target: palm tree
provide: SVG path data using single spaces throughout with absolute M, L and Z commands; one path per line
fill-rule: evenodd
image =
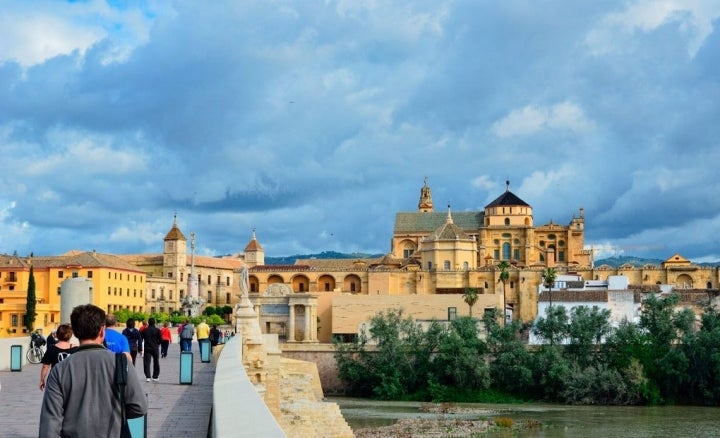
M 463 298 L 464 302 L 468 304 L 469 306 L 469 312 L 471 319 L 472 317 L 472 309 L 473 305 L 477 302 L 478 298 L 478 294 L 476 289 L 472 288 L 466 288 Z
M 503 298 L 502 302 L 503 308 L 502 307 L 503 322 L 504 326 L 506 322 L 506 285 L 509 279 L 509 274 L 510 264 L 506 261 L 501 261 L 498 265 L 498 269 L 500 269 L 500 273 L 499 280 L 503 285 Z
M 548 288 L 550 302 L 549 306 L 552 307 L 552 296 L 551 291 L 557 276 L 556 269 L 548 267 L 542 274 L 543 282 L 544 286 Z

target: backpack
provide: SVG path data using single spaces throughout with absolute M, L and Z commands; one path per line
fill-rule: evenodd
M 194 328 L 192 324 L 188 323 L 183 326 L 180 337 L 183 339 L 192 339 L 194 335 Z

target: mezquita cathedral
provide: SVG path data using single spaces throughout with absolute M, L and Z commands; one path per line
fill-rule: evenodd
M 383 310 L 399 309 L 417 321 L 446 320 L 472 313 L 475 317 L 505 307 L 506 318 L 528 323 L 533 321 L 543 300 L 582 301 L 592 295 L 594 300 L 607 300 L 609 279 L 621 276 L 639 303 L 641 293 L 671 289 L 682 293 L 684 303 L 695 306 L 720 287 L 718 268 L 695 265 L 676 253 L 659 265 L 608 267 L 594 266 L 593 253 L 584 246 L 584 212 L 582 208 L 563 225 L 552 222 L 537 226 L 533 220 L 533 207 L 512 192 L 508 181 L 505 191 L 479 211 L 436 211 L 427 178 L 422 186 L 416 210 L 396 213 L 390 251 L 382 257 L 349 259 L 299 259 L 290 265 L 266 265 L 264 250 L 254 232 L 242 253 L 218 258 L 194 255 L 195 237 L 191 232 L 190 243 L 175 221 L 164 239 L 162 254 L 115 255 L 75 251 L 53 257 L 24 257 L 0 254 L 0 336 L 21 335 L 30 266 L 37 285 L 36 327 L 51 329 L 60 322 L 61 291 L 74 281 L 91 289 L 92 302 L 111 312 L 124 308 L 145 313 L 187 311 L 192 306 L 235 306 L 240 300 L 240 279 L 246 270 L 249 287 L 249 298 L 258 316 L 262 332 L 276 334 L 286 343 L 327 343 L 335 336 L 349 339 L 365 329 L 371 317 Z M 560 280 L 549 290 L 543 290 L 543 270 L 554 268 Z M 471 309 L 462 298 L 468 287 L 476 290 L 479 298 Z M 502 283 L 499 262 L 509 263 L 509 278 Z

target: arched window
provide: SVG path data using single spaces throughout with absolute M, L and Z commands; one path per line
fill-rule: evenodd
M 502 259 L 505 260 L 509 260 L 511 257 L 511 247 L 510 243 L 506 242 L 505 241 L 502 245 Z
M 510 220 L 509 218 L 505 218 L 504 221 L 505 226 L 509 226 L 510 224 Z

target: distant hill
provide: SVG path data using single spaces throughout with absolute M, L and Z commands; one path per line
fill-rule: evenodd
M 649 264 L 654 265 L 660 266 L 664 260 L 660 259 L 641 258 L 632 256 L 615 256 L 607 258 L 594 261 L 594 266 L 598 266 L 607 265 L 616 268 L 626 264 L 629 264 L 635 267 L 641 267 Z
M 265 265 L 293 265 L 297 259 L 347 259 L 370 258 L 376 258 L 384 256 L 386 254 L 350 253 L 343 253 L 331 251 L 324 251 L 324 252 L 313 254 L 296 255 L 281 257 L 265 257 Z M 641 267 L 647 265 L 655 265 L 660 266 L 664 260 L 660 259 L 643 258 L 631 256 L 616 256 L 597 260 L 593 264 L 597 266 L 607 265 L 611 267 L 616 268 L 626 264 L 629 264 L 635 267 Z M 720 265 L 719 261 L 714 263 L 697 263 L 701 266 L 715 266 Z
M 297 259 L 347 259 L 370 258 L 375 258 L 384 256 L 385 254 L 350 253 L 342 253 L 331 251 L 326 251 L 314 254 L 296 255 L 280 257 L 265 257 L 265 265 L 293 265 Z
M 635 267 L 641 267 L 648 264 L 660 266 L 665 261 L 662 259 L 641 258 L 632 256 L 616 256 L 595 261 L 595 266 L 607 265 L 615 268 L 625 264 L 629 264 Z M 712 267 L 720 265 L 720 262 L 702 262 L 700 263 L 693 263 L 699 266 L 710 266 Z

